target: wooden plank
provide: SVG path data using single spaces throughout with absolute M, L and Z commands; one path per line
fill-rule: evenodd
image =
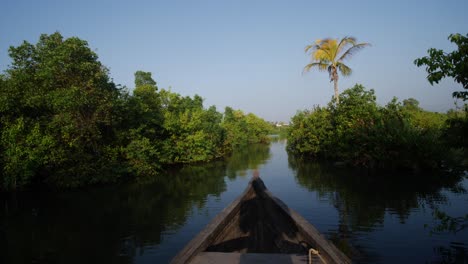
M 295 211 L 287 206 L 283 201 L 273 195 L 266 187 L 261 179 L 257 178 L 258 179 L 253 179 L 253 186 L 259 195 L 265 196 L 270 199 L 285 213 L 291 217 L 292 221 L 296 223 L 302 234 L 309 241 L 314 241 L 316 245 L 312 245 L 315 249 L 319 251 L 321 256 L 325 258 L 328 262 L 333 263 L 351 263 L 351 260 L 343 253 L 333 244 L 329 241 L 311 224 L 299 214 Z
M 226 264 L 225 260 L 219 260 L 223 256 L 228 257 L 237 263 L 245 263 L 239 261 L 254 258 L 275 260 L 262 255 L 280 255 L 288 261 L 283 263 L 291 263 L 289 255 L 293 253 L 306 254 L 306 248 L 314 248 L 320 252 L 320 257 L 314 257 L 330 263 L 351 263 L 350 259 L 319 233 L 310 223 L 267 190 L 262 180 L 258 177 L 253 177 L 243 194 L 235 200 L 219 214 L 193 239 L 185 247 L 172 261 L 172 263 L 193 263 L 197 257 L 201 263 L 209 263 L 208 260 L 212 261 L 216 260 Z M 216 252 L 202 252 L 204 251 L 218 251 Z M 257 263 L 256 261 L 246 263 Z
M 231 220 L 233 219 L 235 214 L 240 210 L 240 206 L 243 198 L 248 196 L 249 192 L 254 192 L 249 182 L 249 185 L 241 196 L 236 199 L 214 218 L 202 231 L 185 246 L 183 250 L 178 253 L 172 260 L 171 263 L 176 264 L 182 264 L 189 263 L 192 258 L 200 252 L 204 250 L 215 240 L 217 236 L 222 230 L 224 226 L 228 225 Z
M 312 245 L 315 249 L 319 251 L 321 256 L 331 263 L 351 263 L 351 260 L 343 253 L 333 244 L 329 241 L 313 226 L 297 212 L 290 208 L 279 199 L 275 197 L 272 193 L 265 189 L 264 191 L 265 195 L 269 196 L 285 213 L 289 215 L 296 224 L 300 230 L 303 236 L 306 236 L 307 240 L 315 242 L 315 245 Z
M 308 263 L 308 255 L 290 254 L 274 254 L 252 253 L 233 253 L 211 252 L 202 252 L 196 256 L 191 263 L 196 264 L 220 264 L 218 263 L 227 264 L 263 264 L 261 263 L 270 264 L 301 264 Z M 316 256 L 314 256 L 311 263 L 324 263 L 321 259 Z

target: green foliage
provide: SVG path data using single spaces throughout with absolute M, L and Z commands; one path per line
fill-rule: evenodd
M 419 110 L 411 110 L 407 111 L 407 109 L 403 109 L 410 117 L 411 121 L 413 125 L 422 129 L 442 129 L 446 126 L 447 116 L 446 114 L 439 113 L 426 111 L 421 109 Z
M 444 136 L 451 147 L 456 147 L 463 148 L 468 151 L 468 137 L 467 139 L 468 131 L 468 109 L 465 109 L 465 111 L 450 111 L 448 114 L 448 118 L 446 123 L 446 127 L 444 129 Z
M 226 148 L 231 149 L 240 146 L 244 146 L 248 144 L 255 143 L 268 143 L 269 141 L 268 135 L 271 130 L 271 127 L 269 123 L 251 113 L 245 115 L 241 110 L 235 110 L 230 107 L 225 107 L 224 119 L 222 125 L 226 132 L 226 137 L 225 144 Z
M 163 89 L 160 94 L 163 102 L 164 125 L 164 130 L 166 137 L 162 143 L 163 144 L 164 162 L 169 163 L 185 163 L 211 160 L 224 155 L 223 143 L 224 139 L 224 130 L 221 126 L 222 114 L 218 112 L 214 106 L 207 109 L 203 109 L 203 100 L 200 96 L 196 95 L 192 98 L 188 97 L 183 97 L 180 95 Z
M 373 90 L 366 91 L 362 85 L 356 85 L 352 88 L 344 91 L 340 96 L 340 105 L 328 104 L 332 113 L 331 117 L 334 128 L 333 138 L 341 140 L 335 140 L 333 148 L 334 156 L 342 159 L 351 161 L 356 164 L 366 164 L 369 158 L 365 154 L 367 145 L 362 145 L 371 134 L 371 129 L 374 125 L 379 114 L 377 106 L 375 102 L 376 98 Z
M 21 117 L 10 123 L 4 123 L 4 128 L 1 135 L 1 141 L 2 149 L 4 149 L 2 157 L 3 162 L 3 174 L 7 176 L 3 180 L 3 184 L 5 188 L 14 189 L 18 186 L 22 186 L 30 182 L 37 172 L 38 172 L 48 163 L 50 158 L 48 154 L 54 146 L 54 139 L 47 135 L 44 135 L 37 123 L 27 122 Z
M 452 34 L 447 38 L 457 46 L 457 50 L 450 53 L 446 53 L 442 50 L 432 48 L 427 51 L 429 55 L 415 60 L 414 63 L 419 67 L 425 65 L 428 74 L 427 78 L 431 85 L 438 82 L 444 78 L 449 77 L 454 79 L 458 83 L 462 84 L 464 89 L 468 89 L 468 34 L 464 36 L 460 34 Z M 465 101 L 468 100 L 468 91 L 460 91 L 452 93 L 454 97 L 459 98 Z
M 271 129 L 269 123 L 253 114 L 254 113 L 250 113 L 245 116 L 245 117 L 248 129 L 247 132 L 248 142 L 251 143 L 268 143 L 269 139 L 268 134 L 270 133 Z
M 110 80 L 108 71 L 98 60 L 98 55 L 89 48 L 87 42 L 75 37 L 64 39 L 59 32 L 49 35 L 41 35 L 37 45 L 26 42 L 17 47 L 11 47 L 8 52 L 13 62 L 0 77 L 0 189 L 13 189 L 35 183 L 47 183 L 54 186 L 69 187 L 116 181 L 123 177 L 135 178 L 140 181 L 152 181 L 161 177 L 161 171 L 169 164 L 209 161 L 227 154 L 232 146 L 246 143 L 267 142 L 269 127 L 266 122 L 252 114 L 240 116 L 240 120 L 229 123 L 213 106 L 205 110 L 201 96 L 187 97 L 165 90 L 160 90 L 150 72 L 139 71 L 135 72 L 135 88 L 132 94 L 118 87 Z
M 403 105 L 406 109 L 411 111 L 420 110 L 419 105 L 419 101 L 413 98 L 409 98 L 404 100 L 403 101 Z
M 456 82 L 461 84 L 464 89 L 468 89 L 468 34 L 464 36 L 460 34 L 451 34 L 448 38 L 452 43 L 456 44 L 457 49 L 449 53 L 432 48 L 428 50 L 429 55 L 425 57 L 416 59 L 414 62 L 417 66 L 425 65 L 428 74 L 427 78 L 431 85 L 438 82 L 444 78 L 448 77 L 453 78 Z M 431 125 L 439 125 L 443 132 L 444 139 L 454 156 L 460 156 L 461 163 L 468 164 L 467 158 L 468 148 L 466 137 L 468 133 L 468 108 L 465 103 L 465 110 L 456 112 L 454 111 L 449 112 L 448 117 L 440 117 L 439 119 L 445 119 L 444 125 L 440 126 L 440 122 Z M 453 93 L 453 97 L 462 99 L 464 101 L 468 100 L 468 91 L 458 91 Z M 419 123 L 422 124 L 425 120 Z
M 447 53 L 442 50 L 432 48 L 427 51 L 429 55 L 415 60 L 414 63 L 419 67 L 425 65 L 428 74 L 427 78 L 431 85 L 440 81 L 447 77 L 453 78 L 458 83 L 462 85 L 465 90 L 468 89 L 468 34 L 464 36 L 460 34 L 451 34 L 448 38 L 451 42 L 456 44 L 457 50 Z M 452 158 L 446 164 L 454 168 L 461 167 L 464 171 L 468 165 L 468 141 L 465 136 L 468 135 L 468 107 L 465 103 L 465 110 L 457 112 L 453 111 L 449 112 L 443 127 L 441 128 L 443 140 L 449 148 L 445 154 Z M 441 211 L 435 210 L 434 215 L 440 222 L 433 232 L 447 231 L 456 232 L 465 228 L 468 222 L 468 215 L 461 217 L 452 217 Z M 468 101 L 468 91 L 456 91 L 451 95 L 455 98 L 461 99 L 464 101 Z
M 13 61 L 11 65 L 6 71 L 5 79 L 1 88 L 0 101 L 4 103 L 1 109 L 3 162 L 3 185 L 10 189 L 30 182 L 25 180 L 18 181 L 14 179 L 29 179 L 42 174 L 46 181 L 52 179 L 57 185 L 75 186 L 82 182 L 91 182 L 99 178 L 105 178 L 108 174 L 104 168 L 113 167 L 106 154 L 108 140 L 113 137 L 112 127 L 114 107 L 113 103 L 119 92 L 115 85 L 109 80 L 107 70 L 97 60 L 97 55 L 89 49 L 86 42 L 77 38 L 64 39 L 58 32 L 51 35 L 42 35 L 36 45 L 25 42 L 19 46 L 10 48 L 9 53 Z
M 345 162 L 354 166 L 374 168 L 406 169 L 416 171 L 439 168 L 452 162 L 453 155 L 448 155 L 449 150 L 443 135 L 443 130 L 446 126 L 447 115 L 439 114 L 425 111 L 419 108 L 416 100 L 412 99 L 405 100 L 403 104 L 395 98 L 384 107 L 377 106 L 374 90 L 367 90 L 361 85 L 355 85 L 354 87 L 343 92 L 340 96 L 340 104 L 336 105 L 332 101 L 327 108 L 316 107 L 311 111 L 304 111 L 297 114 L 292 119 L 288 137 L 288 150 L 294 153 L 309 157 L 331 159 Z
M 311 111 L 302 111 L 297 113 L 291 120 L 291 125 L 288 129 L 288 150 L 293 151 L 291 152 L 310 155 L 315 157 L 328 151 L 326 149 L 331 148 L 332 128 L 332 124 L 330 118 L 331 114 L 327 108 L 316 107 Z
M 465 108 L 464 111 L 449 111 L 447 119 L 444 127 L 442 130 L 442 136 L 448 147 L 450 147 L 450 156 L 453 157 L 453 164 L 459 165 L 460 169 L 462 170 L 468 166 L 468 140 L 466 136 L 468 133 L 468 108 Z
M 160 153 L 157 147 L 152 143 L 150 139 L 144 137 L 140 138 L 135 138 L 125 147 L 124 151 L 126 156 L 125 157 L 129 166 L 129 170 L 140 180 L 155 178 L 159 173 L 161 169 L 161 166 L 159 162 Z
M 139 87 L 145 85 L 156 87 L 156 82 L 152 77 L 152 76 L 151 72 L 148 72 L 138 71 L 136 72 L 135 73 L 135 87 Z

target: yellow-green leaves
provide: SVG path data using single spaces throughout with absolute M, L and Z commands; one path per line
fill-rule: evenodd
M 329 38 L 316 40 L 314 44 L 306 46 L 305 49 L 306 53 L 310 52 L 311 62 L 304 67 L 304 72 L 309 71 L 314 68 L 316 68 L 320 71 L 328 70 L 330 81 L 334 82 L 335 95 L 336 103 L 340 102 L 339 101 L 337 81 L 338 83 L 338 71 L 344 76 L 350 75 L 353 72 L 349 66 L 345 65 L 343 61 L 349 58 L 357 51 L 369 45 L 368 43 L 361 43 L 357 44 L 355 37 L 345 37 L 341 39 L 342 40 Z

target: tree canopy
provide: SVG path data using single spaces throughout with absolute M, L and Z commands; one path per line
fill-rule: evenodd
M 138 71 L 136 72 L 135 73 L 135 87 L 139 87 L 143 85 L 145 85 L 156 86 L 156 82 L 152 77 L 152 73 L 150 72 Z
M 443 51 L 443 50 L 432 48 L 428 50 L 428 56 L 416 59 L 414 62 L 418 67 L 425 65 L 428 74 L 427 78 L 430 84 L 438 83 L 444 78 L 449 77 L 454 79 L 458 83 L 462 85 L 464 89 L 468 89 L 468 33 L 464 36 L 460 34 L 452 34 L 447 38 L 458 47 L 455 51 L 448 53 Z M 468 91 L 457 91 L 453 93 L 453 97 L 461 99 L 464 101 L 468 100 Z
M 42 34 L 36 44 L 24 42 L 17 47 L 11 47 L 8 52 L 13 62 L 0 77 L 0 189 L 13 189 L 38 183 L 61 187 L 73 187 L 92 184 L 117 181 L 122 178 L 134 178 L 140 181 L 150 181 L 159 180 L 165 167 L 172 164 L 208 161 L 227 155 L 234 146 L 251 143 L 266 142 L 269 130 L 265 128 L 265 121 L 252 114 L 244 115 L 240 110 L 231 110 L 237 113 L 235 121 L 217 111 L 214 105 L 205 109 L 202 96 L 183 96 L 168 90 L 158 88 L 151 72 L 139 71 L 135 72 L 135 86 L 132 93 L 115 85 L 109 77 L 109 70 L 101 64 L 96 53 L 90 49 L 87 42 L 76 37 L 66 38 L 57 32 L 50 35 Z
M 311 158 L 319 158 L 347 163 L 349 165 L 374 169 L 380 168 L 416 171 L 440 169 L 449 164 L 459 164 L 458 146 L 446 141 L 460 132 L 451 128 L 446 115 L 430 112 L 419 108 L 416 100 L 411 98 L 403 101 L 403 104 L 395 98 L 385 106 L 379 106 L 376 102 L 376 97 L 374 91 L 365 89 L 363 85 L 356 85 L 340 94 L 340 105 L 335 105 L 332 100 L 327 107 L 316 107 L 311 110 L 298 112 L 292 119 L 288 136 L 288 150 L 292 153 Z

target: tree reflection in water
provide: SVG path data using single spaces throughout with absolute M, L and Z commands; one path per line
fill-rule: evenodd
M 372 262 L 373 255 L 363 252 L 359 245 L 352 241 L 355 237 L 354 233 L 363 232 L 371 233 L 376 229 L 383 226 L 386 212 L 390 212 L 398 217 L 400 223 L 404 224 L 414 210 L 424 206 L 429 206 L 432 211 L 440 205 L 447 203 L 448 199 L 442 190 L 449 190 L 455 193 L 467 192 L 460 183 L 461 179 L 460 175 L 429 175 L 419 176 L 394 173 L 382 174 L 370 173 L 366 171 L 339 167 L 333 165 L 309 161 L 289 155 L 289 166 L 294 172 L 297 183 L 311 191 L 316 192 L 320 198 L 328 200 L 337 210 L 339 217 L 338 228 L 328 234 L 330 239 L 342 250 L 356 261 L 363 257 Z
M 243 189 L 246 179 L 238 178 L 240 184 L 229 185 L 239 176 L 250 175 L 249 170 L 258 169 L 264 163 L 270 172 L 283 175 L 269 178 L 279 186 L 291 186 L 291 190 L 284 188 L 285 192 L 296 191 L 302 195 L 302 186 L 329 202 L 326 207 L 335 208 L 338 214 L 327 218 L 339 222 L 335 229 L 323 232 L 354 260 L 368 262 L 382 262 L 382 256 L 390 253 L 371 249 L 360 239 L 364 238 L 377 247 L 387 247 L 377 233 L 384 232 L 383 236 L 399 232 L 398 228 L 405 228 L 408 224 L 398 226 L 398 222 L 411 224 L 414 212 L 426 205 L 430 212 L 416 221 L 426 221 L 432 209 L 446 206 L 453 201 L 451 193 L 461 193 L 465 191 L 459 181 L 460 177 L 450 175 L 415 177 L 404 175 L 370 175 L 366 173 L 297 159 L 289 155 L 289 171 L 276 158 L 285 156 L 283 142 L 273 146 L 253 145 L 235 152 L 228 158 L 210 163 L 193 165 L 174 168 L 156 181 L 132 182 L 117 185 L 58 192 L 43 190 L 0 195 L 0 263 L 141 263 L 150 262 L 166 263 L 211 219 L 213 215 L 199 215 L 203 211 L 212 210 L 212 206 L 223 207 L 239 194 L 237 188 Z M 466 238 L 462 244 L 451 243 L 429 244 L 434 253 L 424 251 L 423 261 L 428 253 L 437 262 L 447 263 L 466 260 Z M 226 199 L 219 204 L 209 197 L 221 197 L 228 188 Z M 310 201 L 299 200 L 297 204 L 289 204 L 292 208 L 306 206 Z M 430 237 L 430 227 L 426 234 L 416 234 L 415 239 L 423 240 Z M 386 223 L 389 214 L 397 219 L 397 226 Z M 414 253 L 412 248 L 400 253 L 404 259 Z M 293 178 L 283 176 L 291 171 Z
M 129 183 L 120 185 L 61 192 L 28 192 L 13 194 L 2 200 L 4 209 L 0 216 L 0 225 L 7 247 L 2 248 L 3 263 L 89 263 L 132 262 L 132 257 L 143 253 L 147 245 L 156 245 L 161 243 L 162 233 L 181 228 L 194 207 L 203 207 L 208 195 L 219 195 L 227 188 L 224 180 L 225 168 L 223 161 L 203 166 L 194 166 L 183 168 L 175 175 L 168 175 L 166 180 L 149 184 Z
M 271 156 L 270 149 L 270 145 L 260 144 L 251 145 L 236 149 L 232 154 L 227 160 L 227 166 L 226 173 L 229 178 L 234 179 L 237 175 L 243 176 L 247 176 L 247 170 L 254 170 L 259 168 L 259 166 L 265 164 L 267 160 L 269 160 Z
M 218 197 L 227 189 L 225 179 L 226 174 L 233 179 L 249 169 L 256 168 L 270 157 L 269 145 L 253 145 L 235 152 L 229 158 L 205 164 L 188 165 L 178 168 L 173 168 L 157 180 L 143 179 L 138 182 L 130 182 L 112 186 L 96 187 L 58 192 L 46 190 L 13 193 L 0 196 L 0 203 L 2 207 L 0 211 L 0 263 L 134 263 L 135 257 L 145 255 L 145 250 L 153 250 L 163 242 L 166 233 L 175 233 L 186 224 L 193 211 L 205 207 L 208 195 Z M 170 258 L 176 252 L 157 252 Z

